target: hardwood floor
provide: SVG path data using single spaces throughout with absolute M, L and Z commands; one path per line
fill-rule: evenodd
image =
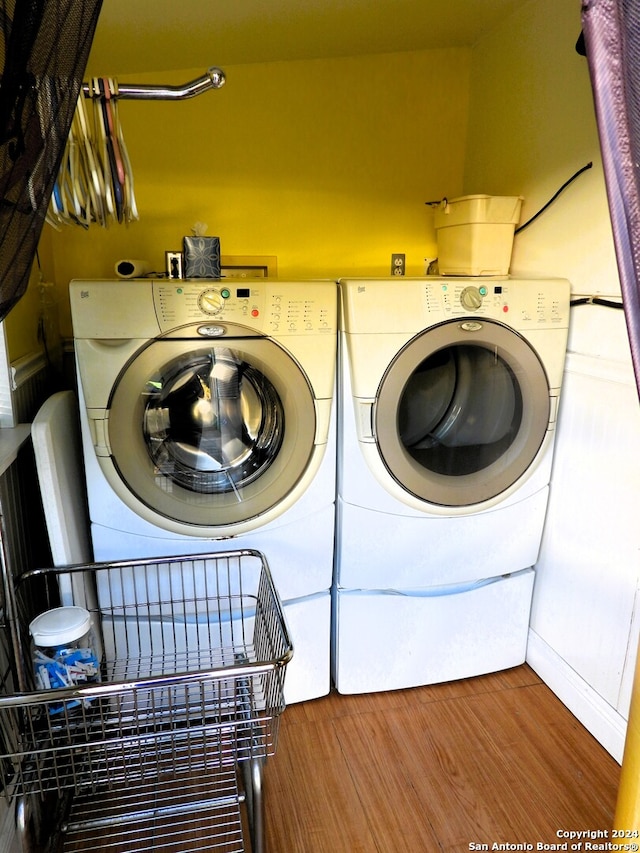
M 567 841 L 558 831 L 611 830 L 621 768 L 526 665 L 509 671 L 464 681 L 381 694 L 342 696 L 337 694 L 288 707 L 281 718 L 277 754 L 267 762 L 265 778 L 266 840 L 269 853 L 432 853 L 492 849 L 492 845 L 525 845 L 493 849 L 558 849 Z

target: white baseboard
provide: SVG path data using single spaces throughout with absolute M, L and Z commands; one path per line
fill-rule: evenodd
M 627 724 L 627 720 L 608 703 L 531 629 L 529 633 L 526 661 L 531 667 L 585 727 L 612 756 L 618 763 L 622 763 Z

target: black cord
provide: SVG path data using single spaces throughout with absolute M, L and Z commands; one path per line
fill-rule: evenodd
M 519 233 L 533 223 L 558 197 L 572 182 L 584 172 L 592 168 L 593 163 L 589 162 L 579 170 L 561 186 L 548 202 L 526 222 L 517 228 L 515 230 L 514 235 Z
M 571 300 L 570 305 L 573 307 L 583 305 L 598 305 L 619 310 L 623 310 L 624 306 L 622 301 L 616 301 L 600 297 L 584 296 L 586 297 L 581 297 Z
M 514 230 L 514 235 L 519 233 L 533 223 L 558 197 L 566 188 L 584 172 L 592 168 L 593 163 L 589 162 L 568 179 L 557 191 L 545 205 L 527 221 Z M 447 199 L 446 197 L 440 200 L 424 202 L 426 206 L 437 207 L 441 205 L 446 205 Z

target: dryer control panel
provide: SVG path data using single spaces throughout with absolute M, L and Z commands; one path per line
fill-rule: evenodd
M 496 320 L 521 331 L 540 329 L 568 328 L 570 304 L 570 283 L 564 279 L 519 279 L 507 277 L 428 277 L 417 278 L 342 279 L 340 283 L 345 331 L 352 334 L 414 334 L 439 323 L 470 317 Z
M 425 281 L 424 292 L 428 314 L 441 313 L 450 317 L 474 315 L 500 319 L 512 326 L 523 328 L 565 326 L 568 322 L 567 282 L 560 280 L 524 280 L 500 278 L 474 279 L 439 278 Z

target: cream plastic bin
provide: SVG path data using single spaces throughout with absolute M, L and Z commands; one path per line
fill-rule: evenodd
M 523 197 L 506 197 L 483 195 L 470 195 L 446 201 L 435 215 L 435 226 L 437 235 L 439 272 L 443 275 L 489 276 L 509 274 L 515 227 L 519 220 Z

